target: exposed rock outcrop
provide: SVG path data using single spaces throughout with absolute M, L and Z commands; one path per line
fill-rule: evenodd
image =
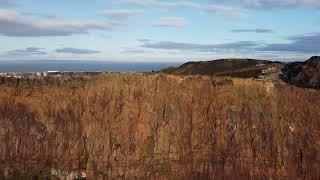
M 65 80 L 47 80 L 42 82 L 22 80 L 18 84 L 12 80 L 0 84 L 0 178 L 17 177 L 43 177 L 105 179 L 110 178 L 209 179 L 319 179 L 320 159 L 320 91 L 287 86 L 271 82 L 232 78 L 214 78 L 207 76 L 135 75 L 103 75 L 91 80 L 74 79 L 69 81 Z
M 313 57 L 312 57 L 308 60 L 304 62 L 296 62 L 288 64 L 287 66 L 282 69 L 283 74 L 282 77 L 284 80 L 292 84 L 297 85 L 302 87 L 319 88 L 320 88 L 320 56 L 315 56 Z

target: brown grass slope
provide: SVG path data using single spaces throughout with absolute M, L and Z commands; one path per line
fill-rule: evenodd
M 85 79 L 32 81 L 22 80 L 18 83 L 14 80 L 7 80 L 0 87 L 0 178 L 18 177 L 31 178 L 39 177 L 46 178 L 50 176 L 75 178 L 84 177 L 91 179 L 124 178 L 187 179 L 270 179 L 319 179 L 320 159 L 320 91 L 277 84 L 271 82 L 240 79 L 227 79 L 198 76 L 142 75 L 103 75 L 90 80 Z
M 161 72 L 169 74 L 182 75 L 208 75 L 227 76 L 245 78 L 257 78 L 262 74 L 262 70 L 269 68 L 274 67 L 280 70 L 284 65 L 283 63 L 279 62 L 274 62 L 265 60 L 245 59 L 218 59 L 220 60 L 206 61 L 192 62 L 188 62 L 176 68 L 174 67 L 163 69 Z

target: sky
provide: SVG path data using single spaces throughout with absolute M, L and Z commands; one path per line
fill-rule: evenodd
M 186 0 L 182 1 L 178 0 L 0 0 L 0 60 L 86 60 L 132 62 L 181 62 L 195 60 L 209 60 L 223 58 L 251 58 L 277 60 L 283 61 L 306 60 L 311 56 L 320 55 L 320 0 Z

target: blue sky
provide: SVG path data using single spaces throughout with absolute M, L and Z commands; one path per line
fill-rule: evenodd
M 254 58 L 286 61 L 295 60 L 303 60 L 313 55 L 320 55 L 320 0 L 314 0 L 188 0 L 181 1 L 175 0 L 50 0 L 0 0 L 0 60 L 93 60 L 138 62 L 136 61 L 160 62 L 171 62 L 195 60 L 206 60 L 222 58 Z

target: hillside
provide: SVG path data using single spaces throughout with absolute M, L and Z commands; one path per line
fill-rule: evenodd
M 226 78 L 203 76 L 176 76 L 160 74 L 147 75 L 141 74 L 108 74 L 88 79 L 79 78 L 67 79 L 60 78 L 35 80 L 29 79 L 2 79 L 0 87 L 0 179 L 9 178 L 17 179 L 54 178 L 63 178 L 114 179 L 118 178 L 169 179 L 318 179 L 320 166 L 320 91 L 312 89 L 303 89 L 271 81 L 258 81 L 250 79 Z
M 292 84 L 297 85 L 302 87 L 319 88 L 320 88 L 320 56 L 315 56 L 313 57 L 312 57 L 308 60 L 304 62 L 296 62 L 288 64 L 282 71 L 283 72 L 282 79 Z
M 175 68 L 175 67 L 165 69 L 160 72 L 177 75 L 207 75 L 226 76 L 246 78 L 258 78 L 264 75 L 263 70 L 267 70 L 273 71 L 269 73 L 279 74 L 280 71 L 284 64 L 279 62 L 274 62 L 265 60 L 243 59 L 222 59 L 218 60 L 208 61 L 193 62 L 189 62 L 184 64 L 179 67 Z

